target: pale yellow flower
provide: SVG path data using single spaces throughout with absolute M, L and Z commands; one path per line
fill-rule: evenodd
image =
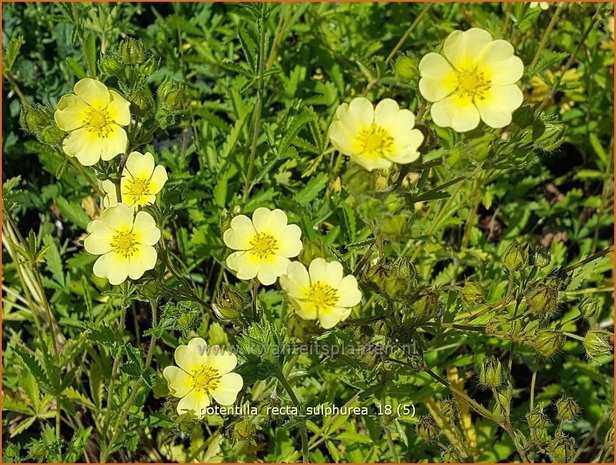
M 542 10 L 546 11 L 549 7 L 549 2 L 530 2 L 530 5 L 529 5 L 531 9 L 534 9 L 538 7 Z
M 106 209 L 107 208 L 118 205 L 117 196 L 117 189 L 115 184 L 111 180 L 107 179 L 99 182 L 100 188 L 106 193 L 102 200 L 103 207 Z
M 244 215 L 235 216 L 231 222 L 231 227 L 224 232 L 223 239 L 226 245 L 237 252 L 232 253 L 226 260 L 227 265 L 236 275 L 240 279 L 246 280 L 256 277 L 262 284 L 267 285 L 273 284 L 286 270 L 290 262 L 289 258 L 296 257 L 302 249 L 301 234 L 300 228 L 295 224 L 287 225 L 287 215 L 281 210 L 277 209 L 272 211 L 266 208 L 259 208 L 254 211 L 251 219 Z
M 417 160 L 419 155 L 418 149 L 425 137 L 418 129 L 414 129 L 415 115 L 407 109 L 400 109 L 397 103 L 391 99 L 383 99 L 374 107 L 368 99 L 359 97 L 352 100 L 349 104 L 343 103 L 337 109 L 334 120 L 329 129 L 329 137 L 334 147 L 343 154 L 348 156 L 355 162 L 367 170 L 384 169 L 391 167 L 393 163 L 407 164 Z
M 193 338 L 185 345 L 179 345 L 175 351 L 175 361 L 178 366 L 168 366 L 162 371 L 173 397 L 181 398 L 177 406 L 178 414 L 192 412 L 199 418 L 203 417 L 207 407 L 211 405 L 211 397 L 220 404 L 225 406 L 233 404 L 243 386 L 242 376 L 231 371 L 237 366 L 237 358 L 233 353 L 226 351 L 219 346 L 213 346 L 208 348 L 206 342 L 201 338 Z
M 318 319 L 322 327 L 326 329 L 331 328 L 341 321 L 345 320 L 350 314 L 353 307 L 360 303 L 362 294 L 358 287 L 356 278 L 352 275 L 343 276 L 343 266 L 337 261 L 328 262 L 321 258 L 316 258 L 310 263 L 308 271 L 300 262 L 292 262 L 284 275 L 280 277 L 280 284 L 300 317 L 309 320 Z
M 84 243 L 85 250 L 94 255 L 100 255 L 93 267 L 94 274 L 99 277 L 107 278 L 112 286 L 123 282 L 129 277 L 134 280 L 139 279 L 146 271 L 154 268 L 157 258 L 157 252 L 153 246 L 159 241 L 161 234 L 152 216 L 144 210 L 136 213 L 132 208 L 124 204 L 119 204 L 103 211 L 99 219 L 91 221 L 88 225 L 87 230 L 89 234 Z
M 454 31 L 449 35 L 444 44 L 442 54 L 430 53 L 424 56 L 418 65 L 421 75 L 419 86 L 422 96 L 432 103 L 431 115 L 435 124 L 442 127 L 450 127 L 459 132 L 469 131 L 477 127 L 481 119 L 491 128 L 501 128 L 511 123 L 512 112 L 522 104 L 524 94 L 515 83 L 522 77 L 524 67 L 520 58 L 514 55 L 514 50 L 511 44 L 504 40 L 493 40 L 491 34 L 481 29 L 473 28 L 466 31 Z
M 129 108 L 131 104 L 116 92 L 107 88 L 103 83 L 90 78 L 84 78 L 75 84 L 74 93 L 63 96 L 58 103 L 54 117 L 57 124 L 60 129 L 69 133 L 63 142 L 63 150 L 69 156 L 77 158 L 82 165 L 89 166 L 96 164 L 100 159 L 110 160 L 119 154 L 125 153 L 127 145 L 127 135 L 123 127 L 129 125 L 131 118 Z
M 144 154 L 134 151 L 128 157 L 122 173 L 121 184 L 121 190 L 122 202 L 130 206 L 142 206 L 155 203 L 156 198 L 156 194 L 162 189 L 168 178 L 165 168 L 161 165 L 155 165 L 154 157 L 148 151 Z

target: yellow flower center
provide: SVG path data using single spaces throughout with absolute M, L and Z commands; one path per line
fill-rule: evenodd
M 266 233 L 258 233 L 251 239 L 250 244 L 251 248 L 250 252 L 261 259 L 266 259 L 276 254 L 276 253 L 280 247 L 278 241 L 275 237 L 270 234 Z
M 361 130 L 357 137 L 357 142 L 363 155 L 371 157 L 383 157 L 391 151 L 394 140 L 388 131 L 379 125 L 373 124 L 368 127 Z
M 150 195 L 150 183 L 149 179 L 141 178 L 130 178 L 127 182 L 126 190 L 128 194 L 134 198 L 136 203 L 140 200 L 142 196 L 146 196 Z
M 458 91 L 462 96 L 473 99 L 477 98 L 481 100 L 485 98 L 486 91 L 490 88 L 490 81 L 485 76 L 483 72 L 476 68 L 470 68 L 468 69 L 461 69 L 457 74 Z
M 339 299 L 338 291 L 331 286 L 317 281 L 308 288 L 305 294 L 305 299 L 314 305 L 318 311 L 323 310 L 335 305 Z
M 88 112 L 86 116 L 86 125 L 87 129 L 91 132 L 96 133 L 101 137 L 106 137 L 111 131 L 111 126 L 112 122 L 113 122 L 107 109 L 99 109 L 91 108 Z
M 206 365 L 199 370 L 192 373 L 193 380 L 193 387 L 195 390 L 202 391 L 208 393 L 214 390 L 219 387 L 221 378 L 220 374 L 218 370 L 208 365 Z
M 112 250 L 116 253 L 126 258 L 133 256 L 136 252 L 138 248 L 138 243 L 137 238 L 135 233 L 131 231 L 117 232 L 112 238 L 111 243 Z

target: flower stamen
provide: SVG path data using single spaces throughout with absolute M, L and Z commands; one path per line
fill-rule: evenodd
M 111 131 L 111 126 L 112 120 L 107 109 L 100 109 L 91 108 L 86 115 L 86 126 L 89 132 L 96 133 L 100 137 L 107 137 Z
M 458 91 L 460 95 L 467 98 L 483 100 L 487 91 L 490 89 L 490 81 L 485 77 L 485 73 L 477 68 L 469 68 L 467 69 L 461 69 L 457 74 Z
M 321 311 L 335 305 L 339 299 L 338 291 L 330 285 L 322 283 L 319 281 L 315 281 L 308 289 L 305 294 L 305 299 L 311 303 L 316 307 L 317 311 Z
M 364 155 L 370 157 L 382 157 L 390 153 L 392 150 L 394 139 L 388 131 L 379 125 L 373 123 L 369 126 L 361 130 L 357 136 L 357 142 L 360 148 L 360 152 Z
M 270 234 L 266 233 L 258 233 L 254 235 L 250 242 L 251 249 L 250 252 L 261 259 L 266 259 L 276 254 L 279 248 L 280 248 L 278 240 Z
M 134 232 L 130 231 L 122 231 L 124 232 L 119 232 L 114 235 L 110 243 L 112 250 L 125 258 L 129 258 L 133 256 L 137 251 L 138 247 L 138 243 L 137 238 Z
M 207 365 L 200 368 L 199 370 L 192 373 L 193 388 L 198 391 L 202 391 L 209 394 L 211 392 L 215 390 L 220 386 L 221 378 L 219 371 L 211 366 Z

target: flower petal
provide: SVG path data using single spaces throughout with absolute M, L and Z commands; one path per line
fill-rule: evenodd
M 316 258 L 309 264 L 309 273 L 312 285 L 313 284 L 318 281 L 319 282 L 327 284 L 335 288 L 337 287 L 343 276 L 343 267 L 339 262 L 335 261 L 328 262 L 322 258 Z
M 352 307 L 358 305 L 362 298 L 362 294 L 360 290 L 355 276 L 351 275 L 346 275 L 340 282 L 337 287 L 337 290 L 339 298 L 337 304 L 340 307 Z
M 257 258 L 248 252 L 240 251 L 232 254 L 226 259 L 226 263 L 229 268 L 236 273 L 236 275 L 239 279 L 246 280 L 256 277 L 261 267 L 261 260 Z
M 514 55 L 514 48 L 510 43 L 504 40 L 495 40 L 488 44 L 480 58 L 478 65 L 485 74 L 487 79 L 494 85 L 503 85 L 512 84 L 518 81 L 523 75 L 524 67 L 522 60 L 518 57 Z
M 114 252 L 109 252 L 99 257 L 93 267 L 93 271 L 96 276 L 107 279 L 111 285 L 116 285 L 120 284 L 126 280 L 128 276 L 128 268 L 129 261 L 124 257 Z
M 130 102 L 123 98 L 120 94 L 113 90 L 109 90 L 111 100 L 107 107 L 107 109 L 109 116 L 113 121 L 115 123 L 121 126 L 126 126 L 130 124 L 131 118 L 130 112 L 129 110 L 130 106 Z
M 175 349 L 174 358 L 177 365 L 188 373 L 190 374 L 202 368 L 207 362 L 207 344 L 201 337 L 194 337 L 185 345 L 180 345 Z
M 63 141 L 63 151 L 69 156 L 77 158 L 82 165 L 87 166 L 91 166 L 95 164 L 100 160 L 102 151 L 101 139 L 96 135 L 84 128 L 80 128 L 70 133 Z
M 133 230 L 138 236 L 138 242 L 143 245 L 151 246 L 155 244 L 160 240 L 161 234 L 160 230 L 157 227 L 154 218 L 148 213 L 144 211 L 140 211 L 135 215 Z
M 142 154 L 136 151 L 132 151 L 128 156 L 126 162 L 122 175 L 123 176 L 129 176 L 135 178 L 148 179 L 152 176 L 155 166 L 154 156 L 148 152 Z
M 283 256 L 289 258 L 296 257 L 301 252 L 303 245 L 300 239 L 301 235 L 301 229 L 295 223 L 284 227 L 279 233 L 279 248 L 278 253 Z
M 356 133 L 350 129 L 341 121 L 333 121 L 329 129 L 329 137 L 331 142 L 335 149 L 344 154 L 349 155 L 354 152 L 353 144 L 355 139 Z
M 280 255 L 275 255 L 267 259 L 262 261 L 257 277 L 260 282 L 264 285 L 273 285 L 277 278 L 286 272 L 290 263 L 289 259 Z
M 114 234 L 113 230 L 109 228 L 105 222 L 100 220 L 93 220 L 87 225 L 87 230 L 90 234 L 84 241 L 84 247 L 87 252 L 94 255 L 100 255 L 108 253 L 112 250 L 111 243 Z
M 125 153 L 128 142 L 126 131 L 116 124 L 111 124 L 108 128 L 109 131 L 105 137 L 100 138 L 101 150 L 101 158 L 105 161 L 109 161 L 119 154 Z
M 458 94 L 454 94 L 433 104 L 431 110 L 431 115 L 435 124 L 442 127 L 450 127 L 459 132 L 465 132 L 474 129 L 479 125 L 480 119 L 479 112 L 471 100 L 460 96 Z
M 126 232 L 133 229 L 134 219 L 134 210 L 126 205 L 124 204 L 119 204 L 114 207 L 110 207 L 102 212 L 100 219 L 106 223 L 108 227 L 114 231 L 121 231 Z
M 374 123 L 386 129 L 396 125 L 402 116 L 402 112 L 405 111 L 404 116 L 409 123 L 410 121 L 410 128 L 414 127 L 414 115 L 409 110 L 400 110 L 398 103 L 392 99 L 387 98 L 380 101 L 376 106 L 374 112 Z M 409 113 L 411 117 L 409 120 Z
M 286 273 L 281 276 L 279 281 L 281 286 L 285 293 L 294 298 L 302 298 L 304 292 L 310 285 L 310 276 L 305 266 L 301 262 L 294 261 L 289 264 L 287 268 Z
M 54 113 L 54 118 L 59 128 L 64 131 L 73 131 L 85 125 L 87 118 L 87 113 L 90 107 L 80 98 L 73 94 L 69 94 L 62 97 L 57 104 L 57 109 Z
M 368 171 L 372 171 L 376 169 L 387 169 L 391 167 L 392 163 L 388 159 L 380 157 L 372 157 L 360 154 L 351 154 L 351 159 L 356 163 L 361 166 Z
M 150 178 L 149 183 L 149 190 L 152 194 L 156 194 L 161 191 L 168 179 L 168 176 L 165 167 L 162 165 L 157 165 L 154 170 Z
M 107 87 L 102 83 L 96 80 L 89 78 L 83 78 L 74 85 L 74 93 L 89 105 L 97 109 L 103 109 L 109 104 L 111 97 Z
M 220 346 L 210 346 L 207 355 L 207 364 L 218 371 L 218 375 L 223 375 L 232 371 L 237 365 L 237 359 L 236 355 Z
M 230 405 L 234 403 L 240 390 L 243 388 L 243 379 L 238 373 L 227 373 L 222 378 L 219 387 L 211 392 L 213 398 L 221 405 Z
M 351 314 L 351 309 L 336 307 L 330 307 L 326 310 L 319 311 L 318 317 L 320 325 L 325 329 L 329 329 L 333 327 L 341 321 L 345 320 Z
M 421 76 L 419 83 L 419 89 L 422 96 L 427 100 L 431 102 L 435 102 L 440 100 L 451 94 L 457 87 L 457 76 L 455 71 L 449 63 L 442 55 L 435 53 L 429 53 L 422 58 L 419 64 L 419 68 Z
M 200 390 L 193 390 L 184 397 L 178 402 L 177 409 L 178 414 L 182 414 L 191 412 L 200 419 L 205 415 L 205 409 L 210 406 L 211 402 L 207 392 Z
M 355 134 L 362 128 L 371 125 L 374 121 L 374 109 L 372 103 L 367 99 L 363 97 L 356 97 L 348 104 L 343 104 L 339 106 L 336 112 L 336 117 L 347 129 L 351 134 Z
M 238 215 L 232 219 L 230 225 L 231 227 L 223 233 L 223 240 L 227 247 L 236 250 L 247 250 L 252 248 L 250 242 L 256 234 L 252 221 L 246 215 Z
M 489 126 L 493 128 L 501 128 L 511 123 L 512 116 L 512 112 L 522 105 L 523 99 L 522 91 L 514 84 L 506 86 L 495 86 L 489 89 L 485 94 L 485 98 L 476 102 L 482 120 Z
M 260 233 L 265 232 L 273 235 L 277 235 L 279 231 L 287 225 L 288 220 L 285 212 L 279 209 L 272 210 L 262 207 L 255 210 L 252 216 L 252 220 L 255 230 Z
M 167 366 L 163 371 L 163 375 L 167 382 L 171 393 L 175 397 L 185 397 L 193 388 L 193 378 L 183 370 L 175 366 Z
M 476 64 L 478 60 L 485 48 L 492 40 L 491 34 L 487 31 L 477 28 L 472 28 L 465 31 L 455 31 L 450 34 L 445 41 L 443 48 L 443 54 L 452 65 L 457 69 L 472 67 Z
M 154 268 L 157 260 L 157 253 L 154 247 L 147 245 L 138 245 L 129 259 L 129 268 L 128 273 L 130 278 L 135 280 L 141 278 L 145 272 Z

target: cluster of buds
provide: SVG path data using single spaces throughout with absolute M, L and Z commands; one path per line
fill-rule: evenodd
M 417 278 L 415 268 L 408 258 L 401 258 L 390 264 L 378 264 L 373 266 L 368 270 L 367 275 L 368 280 L 375 284 L 384 295 L 393 300 L 406 300 L 411 294 L 417 283 Z
M 575 440 L 571 437 L 559 431 L 558 431 L 552 441 L 550 441 L 546 449 L 549 455 L 554 463 L 567 463 L 571 462 L 576 452 L 576 447 Z
M 558 309 L 559 286 L 556 280 L 549 277 L 539 282 L 534 284 L 526 294 L 524 298 L 528 308 L 529 313 L 541 319 L 549 319 L 557 313 Z
M 564 345 L 566 338 L 564 334 L 560 331 L 552 330 L 539 331 L 533 338 L 531 344 L 537 353 L 545 358 L 551 358 L 558 354 Z
M 20 123 L 22 128 L 27 132 L 35 136 L 41 142 L 48 145 L 55 146 L 60 145 L 66 134 L 58 128 L 54 121 L 53 112 L 49 107 L 35 103 L 35 104 L 26 105 L 22 106 L 20 117 Z
M 573 399 L 569 397 L 563 397 L 556 402 L 557 415 L 560 420 L 565 421 L 572 421 L 578 416 L 580 412 L 580 408 L 578 403 Z
M 139 39 L 128 37 L 120 42 L 117 52 L 109 52 L 102 56 L 99 63 L 102 71 L 111 76 L 121 76 L 125 71 L 136 70 L 145 76 L 148 76 L 158 69 L 159 61 L 152 56 L 144 42 Z
M 544 412 L 542 408 L 537 407 L 527 413 L 525 417 L 532 437 L 535 439 L 541 439 L 545 434 L 548 427 L 550 423 L 548 418 Z

